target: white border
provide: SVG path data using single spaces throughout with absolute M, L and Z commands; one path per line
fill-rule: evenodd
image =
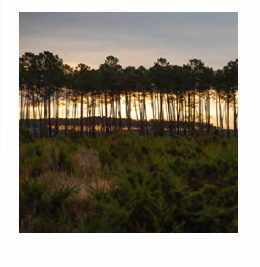
M 259 32 L 257 25 L 259 13 L 255 1 L 248 1 L 243 5 L 236 1 L 217 1 L 218 7 L 213 7 L 210 1 L 186 1 L 178 4 L 172 1 L 161 1 L 156 5 L 151 2 L 131 1 L 131 5 L 120 1 L 96 1 L 92 4 L 88 1 L 18 1 L 2 0 L 0 8 L 1 45 L 0 49 L 1 55 L 0 59 L 1 63 L 0 110 L 1 191 L 0 195 L 1 211 L 0 227 L 1 231 L 1 266 L 64 266 L 76 266 L 80 264 L 87 264 L 91 266 L 101 266 L 110 264 L 114 266 L 160 266 L 171 264 L 182 266 L 237 266 L 258 266 L 260 262 L 257 256 L 258 248 L 254 241 L 259 241 L 259 182 L 260 176 L 257 168 L 259 161 L 258 121 L 256 116 L 251 115 L 256 111 L 251 107 L 257 107 L 259 99 L 259 72 L 258 68 L 259 60 L 259 42 L 257 38 Z M 164 234 L 160 235 L 148 234 L 18 234 L 18 170 L 19 166 L 18 145 L 18 110 L 12 107 L 18 107 L 18 73 L 19 43 L 18 36 L 19 11 L 69 12 L 84 11 L 186 11 L 239 12 L 239 127 L 239 234 Z M 253 153 L 254 148 L 257 153 Z

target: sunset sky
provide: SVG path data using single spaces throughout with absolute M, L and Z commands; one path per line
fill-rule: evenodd
M 118 58 L 120 63 L 123 67 L 130 66 L 138 66 L 142 65 L 148 68 L 153 65 L 157 58 L 164 57 L 172 64 L 182 65 L 187 63 L 189 59 L 197 58 L 202 60 L 206 65 L 216 69 L 221 68 L 231 60 L 235 60 L 238 56 L 238 13 L 223 12 L 217 13 L 208 12 L 204 13 L 195 12 L 189 13 L 157 12 L 149 13 L 143 12 L 139 13 L 123 12 L 73 13 L 37 12 L 29 13 L 20 11 L 19 24 L 19 50 L 20 56 L 25 52 L 39 53 L 48 50 L 62 58 L 64 62 L 74 67 L 79 63 L 84 63 L 94 68 L 98 68 L 100 64 L 104 63 L 106 57 L 112 55 Z

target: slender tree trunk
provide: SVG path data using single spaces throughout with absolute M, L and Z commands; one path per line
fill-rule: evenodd
M 194 89 L 193 96 L 193 106 L 194 104 L 193 111 L 193 130 L 195 133 L 196 121 L 196 89 Z
M 136 95 L 134 98 L 134 103 L 136 115 L 136 119 L 138 122 L 138 114 L 136 100 Z
M 74 99 L 74 108 L 73 121 L 73 125 L 74 131 L 78 132 L 78 126 L 76 122 L 77 114 L 77 110 L 78 98 L 76 94 L 76 97 Z
M 67 128 L 68 112 L 68 91 L 67 93 L 68 89 L 66 87 L 65 92 L 65 136 L 66 136 L 68 135 Z
M 221 102 L 221 98 L 220 94 L 222 93 L 219 93 L 219 113 L 220 125 L 220 129 L 223 136 L 223 118 L 222 111 Z
M 56 91 L 56 100 L 55 98 L 56 102 L 56 111 L 55 118 L 56 116 L 55 121 L 55 135 L 57 136 L 59 132 L 59 93 L 60 92 Z
M 118 109 L 119 123 L 119 128 L 121 132 L 122 129 L 122 123 L 121 108 L 121 96 L 119 92 L 118 97 Z
M 40 101 L 40 97 L 38 92 L 37 94 L 37 103 L 38 109 L 39 125 L 39 130 L 38 137 L 41 137 L 41 133 L 43 132 L 42 125 L 42 105 Z
M 198 117 L 199 129 L 200 135 L 202 132 L 202 127 L 201 112 L 202 114 L 201 105 L 202 107 L 201 102 L 201 93 L 199 90 L 198 93 L 199 101 L 198 99 L 199 104 L 199 108 L 198 106 L 199 112 Z
M 143 122 L 142 124 L 143 118 L 142 113 L 142 109 L 140 97 L 140 93 L 138 91 L 137 96 L 137 100 L 139 111 L 140 118 L 139 122 L 138 122 L 140 126 L 139 129 L 139 134 L 143 135 L 143 130 L 142 126 L 143 128 Z
M 234 104 L 234 134 L 237 135 L 237 119 L 236 104 L 236 93 L 235 89 L 233 94 Z
M 230 97 L 228 92 L 227 95 L 227 121 L 226 119 L 227 127 L 227 137 L 230 137 L 230 133 L 229 118 L 229 111 Z
M 80 114 L 80 136 L 83 137 L 83 100 L 84 94 L 82 90 L 81 92 L 81 99 Z
M 99 93 L 97 95 L 98 106 L 99 112 L 99 128 L 100 134 L 101 132 L 103 135 L 104 131 L 105 126 L 104 128 L 103 113 L 102 97 L 102 95 L 103 94 Z
M 112 131 L 113 133 L 114 129 L 114 99 L 113 94 L 114 93 L 110 92 L 110 131 Z
M 22 128 L 23 126 L 23 89 L 21 86 L 20 95 L 21 98 L 20 103 L 20 124 Z
M 176 134 L 176 107 L 175 103 L 176 99 L 176 94 L 174 94 L 172 98 L 172 109 L 173 115 L 172 113 L 173 123 L 173 129 Z
M 126 100 L 125 106 L 126 110 L 127 126 L 129 132 L 131 129 L 131 103 L 130 104 L 131 98 L 131 93 L 127 93 L 129 92 L 126 90 L 125 91 L 125 102 Z
M 211 117 L 210 108 L 210 91 L 208 88 L 207 93 L 207 106 L 208 110 L 207 115 L 207 127 L 208 125 L 207 131 L 209 135 L 210 132 L 210 115 Z
M 143 94 L 144 108 L 144 113 L 145 127 L 146 134 L 148 134 L 148 126 L 147 117 L 146 102 L 146 94 L 144 90 L 143 89 Z
M 163 136 L 164 134 L 164 119 L 163 104 L 163 94 L 164 93 L 160 92 L 160 135 Z
M 36 136 L 36 123 L 35 108 L 35 103 L 34 94 L 34 90 L 32 93 L 32 102 L 33 116 L 33 128 L 34 136 Z
M 96 124 L 95 126 L 96 122 L 95 117 L 95 95 L 93 92 L 92 97 L 92 137 L 96 137 L 96 133 L 95 128 Z
M 49 132 L 49 137 L 52 137 L 52 131 L 51 116 L 51 97 L 49 92 L 48 97 L 48 116 L 49 128 L 48 126 Z
M 168 108 L 167 113 L 167 118 L 169 127 L 168 127 L 169 129 L 170 134 L 172 131 L 172 118 L 171 113 L 172 115 L 171 110 L 170 101 L 170 97 L 168 93 L 167 94 L 167 110 Z
M 44 95 L 44 108 L 43 106 L 44 110 L 44 132 L 43 130 L 44 134 L 44 137 L 47 137 L 48 136 L 47 125 L 47 93 L 45 90 Z
M 151 105 L 152 109 L 153 121 L 153 128 L 154 134 L 156 134 L 156 130 L 155 119 L 155 110 L 154 97 L 154 93 L 152 90 L 151 95 Z
M 176 100 L 176 107 L 177 111 L 176 109 L 177 113 L 177 131 L 179 135 L 180 132 L 180 115 L 179 100 L 179 93 L 177 93 Z
M 26 128 L 27 126 L 30 130 L 30 119 L 29 121 L 30 117 L 30 91 L 27 87 L 27 91 L 26 104 Z
M 109 133 L 108 120 L 108 110 L 107 105 L 108 107 L 107 99 L 108 95 L 107 97 L 107 91 L 105 88 L 104 94 L 105 100 L 104 98 L 105 106 L 105 130 L 107 135 Z
M 90 121 L 91 111 L 90 106 L 89 93 L 87 96 L 87 117 L 86 121 L 87 125 L 87 136 L 90 136 L 90 126 L 91 128 Z
M 183 103 L 184 107 L 184 128 L 183 126 L 184 130 L 184 135 L 186 135 L 187 131 L 187 114 L 186 107 L 186 103 L 187 99 L 186 101 L 186 95 L 184 95 L 184 102 L 183 100 L 184 104 Z
M 189 132 L 190 134 L 191 130 L 191 95 L 189 90 L 188 93 L 188 123 L 189 127 L 188 125 Z
M 129 115 L 129 126 L 131 130 L 132 125 L 131 110 L 132 102 L 131 104 L 132 100 L 132 94 L 130 91 L 129 96 L 129 105 L 128 109 Z
M 127 90 L 125 90 L 125 110 L 126 114 L 127 124 L 128 132 L 130 129 L 129 125 L 129 121 L 128 106 L 129 108 L 128 103 L 128 97 Z
M 218 116 L 218 101 L 217 92 L 215 92 L 216 98 L 216 118 L 217 130 L 219 130 L 219 126 L 218 119 L 219 121 Z

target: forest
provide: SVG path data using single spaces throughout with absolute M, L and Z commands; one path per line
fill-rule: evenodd
M 123 68 L 116 57 L 109 55 L 97 70 L 81 62 L 74 69 L 56 55 L 46 51 L 37 55 L 29 52 L 19 58 L 19 71 L 20 75 L 19 92 L 20 99 L 19 140 L 19 232 L 24 233 L 183 233 L 238 233 L 238 225 L 238 60 L 230 61 L 222 69 L 214 70 L 198 59 L 193 59 L 182 66 L 172 65 L 164 58 L 160 58 L 148 69 L 142 66 L 137 68 L 130 66 Z
M 53 137 L 59 135 L 68 135 L 76 133 L 82 137 L 87 136 L 95 137 L 101 135 L 113 134 L 117 131 L 127 130 L 136 132 L 141 135 L 152 134 L 162 136 L 166 133 L 184 135 L 210 133 L 216 131 L 226 136 L 237 135 L 238 129 L 238 105 L 237 101 L 238 81 L 238 60 L 230 61 L 221 69 L 215 70 L 206 66 L 200 59 L 193 59 L 182 66 L 172 65 L 164 58 L 159 58 L 149 70 L 142 66 L 137 68 L 130 66 L 123 68 L 116 57 L 109 55 L 97 70 L 83 63 L 78 64 L 75 69 L 67 64 L 63 64 L 63 60 L 50 52 L 46 51 L 37 55 L 27 52 L 19 58 L 20 88 L 20 127 L 28 127 L 34 136 L 41 137 Z M 215 126 L 212 122 L 212 111 L 214 109 Z M 214 108 L 212 103 L 214 99 Z

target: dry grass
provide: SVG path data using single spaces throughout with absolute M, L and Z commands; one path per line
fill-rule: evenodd
M 95 150 L 84 147 L 80 147 L 75 151 L 73 152 L 72 159 L 76 167 L 79 172 L 65 170 L 53 171 L 49 169 L 35 178 L 38 184 L 44 185 L 46 194 L 51 195 L 61 188 L 76 188 L 75 192 L 66 199 L 67 206 L 70 218 L 74 218 L 74 230 L 80 229 L 80 215 L 86 213 L 91 207 L 91 191 L 100 190 L 109 190 L 113 181 L 106 176 L 102 169 L 98 154 Z M 20 232 L 35 232 L 38 224 L 38 218 L 29 214 L 21 221 L 20 228 Z M 20 178 L 20 183 L 22 183 L 26 180 L 31 180 L 28 174 L 26 175 L 22 174 Z M 46 225 L 46 229 L 55 229 L 56 225 L 49 225 L 53 221 L 51 221 Z

